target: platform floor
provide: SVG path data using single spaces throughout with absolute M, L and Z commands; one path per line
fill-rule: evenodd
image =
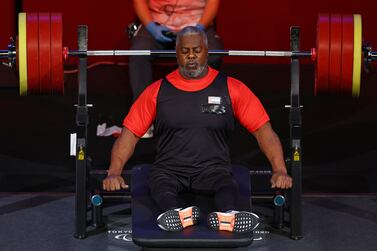
M 47 250 L 51 251 L 60 250 L 100 251 L 105 250 L 144 250 L 132 243 L 132 224 L 130 216 L 124 212 L 130 206 L 126 204 L 118 204 L 106 207 L 104 212 L 106 223 L 106 229 L 89 232 L 89 237 L 82 240 L 73 239 L 74 219 L 74 195 L 67 193 L 29 193 L 25 194 L 3 193 L 0 196 L 0 242 L 2 251 Z M 344 251 L 363 250 L 374 250 L 377 245 L 377 195 L 305 195 L 303 202 L 303 227 L 304 237 L 297 241 L 290 239 L 286 230 L 278 231 L 271 229 L 267 223 L 272 211 L 265 205 L 256 203 L 253 210 L 260 215 L 264 222 L 254 231 L 254 243 L 248 247 L 235 249 L 236 250 L 300 250 L 311 251 L 340 250 Z

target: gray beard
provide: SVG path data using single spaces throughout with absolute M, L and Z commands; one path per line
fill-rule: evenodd
M 198 67 L 198 69 L 194 70 L 186 70 L 183 66 L 179 66 L 179 70 L 182 76 L 187 79 L 195 79 L 201 77 L 202 77 L 203 71 L 204 73 L 208 66 L 208 64 L 203 64 Z

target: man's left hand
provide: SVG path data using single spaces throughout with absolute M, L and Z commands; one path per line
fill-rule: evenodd
M 287 189 L 292 187 L 292 179 L 287 173 L 283 172 L 273 172 L 273 174 L 270 180 L 271 184 L 271 188 L 274 188 Z

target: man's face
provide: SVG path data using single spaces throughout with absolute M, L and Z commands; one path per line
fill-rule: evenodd
M 201 78 L 206 74 L 207 70 L 207 65 L 208 49 L 205 44 L 200 34 L 187 34 L 182 36 L 176 48 L 177 61 L 179 66 L 179 70 L 183 77 L 189 79 Z

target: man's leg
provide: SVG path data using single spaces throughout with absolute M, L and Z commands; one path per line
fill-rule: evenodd
M 130 83 L 132 94 L 133 101 L 135 101 L 148 85 L 150 85 L 153 81 L 153 70 L 152 65 L 153 61 L 151 56 L 129 56 L 129 75 Z M 131 50 L 147 50 L 164 49 L 163 45 L 157 42 L 147 30 L 142 26 L 137 33 L 131 40 Z M 141 138 L 149 138 L 153 137 L 153 124 L 148 130 Z
M 208 40 L 208 44 L 209 50 L 223 50 L 224 48 L 222 41 L 220 37 L 216 32 L 214 28 L 215 27 L 209 27 L 206 31 Z M 222 56 L 220 55 L 210 55 L 208 58 L 208 65 L 218 70 L 220 68 L 222 61 Z
M 153 199 L 163 213 L 158 216 L 157 221 L 160 228 L 166 231 L 180 231 L 189 226 L 197 224 L 200 216 L 199 208 L 192 206 L 183 209 L 179 207 L 178 195 L 185 187 L 186 180 L 171 173 L 156 169 L 150 171 L 149 180 L 150 192 Z
M 129 56 L 129 70 L 130 82 L 133 98 L 134 101 L 148 85 L 152 83 L 153 79 L 152 70 L 152 58 L 149 56 Z M 154 39 L 144 27 L 141 27 L 136 36 L 132 38 L 130 50 L 148 50 L 161 49 L 161 45 Z
M 243 211 L 237 211 L 237 202 L 239 195 L 239 191 L 238 184 L 230 172 L 230 171 L 224 168 L 209 168 L 202 172 L 194 181 L 192 185 L 193 190 L 204 191 L 212 190 L 214 193 L 215 206 L 218 211 L 209 214 L 207 220 L 209 227 L 214 230 L 222 230 L 241 233 L 244 232 L 250 232 L 258 226 L 259 222 L 259 217 L 254 213 Z
M 157 169 L 152 169 L 149 175 L 148 180 L 150 191 L 151 196 L 154 201 L 161 210 L 161 211 L 165 211 L 176 208 L 180 206 L 179 204 L 178 195 L 184 188 L 175 175 L 165 171 Z
M 214 195 L 214 202 L 216 210 L 223 211 L 233 210 L 236 209 L 237 202 L 239 195 L 239 191 L 238 184 L 234 178 L 229 170 L 225 168 L 207 168 L 197 176 L 193 179 L 191 187 L 194 192 L 210 193 Z

